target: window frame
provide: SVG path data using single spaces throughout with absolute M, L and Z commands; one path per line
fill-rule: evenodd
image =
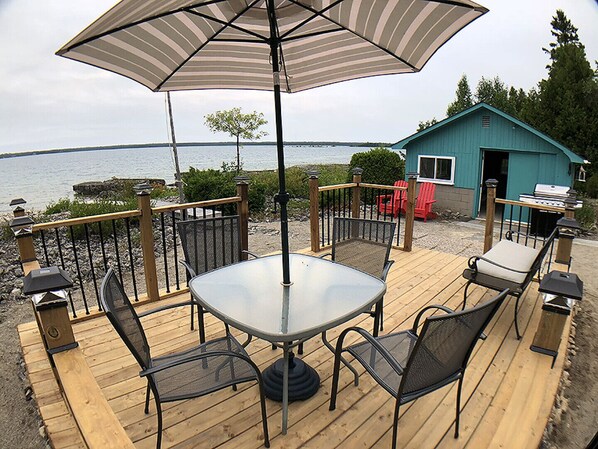
M 434 184 L 454 185 L 455 166 L 456 158 L 457 157 L 451 156 L 427 155 L 418 155 L 418 162 L 417 166 L 418 176 L 418 181 L 436 183 Z M 451 172 L 449 180 L 443 179 L 437 179 L 436 176 L 438 167 L 437 163 L 439 159 L 442 160 L 451 160 Z M 434 159 L 434 178 L 427 178 L 419 175 L 421 172 L 421 158 Z

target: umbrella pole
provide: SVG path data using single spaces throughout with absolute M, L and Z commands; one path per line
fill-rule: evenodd
M 280 79 L 279 56 L 278 52 L 279 42 L 276 26 L 276 19 L 273 2 L 272 0 L 267 1 L 270 26 L 270 43 L 272 63 L 274 88 L 275 116 L 277 143 L 278 175 L 279 179 L 279 192 L 276 196 L 275 200 L 280 204 L 281 226 L 282 263 L 283 273 L 283 285 L 287 286 L 291 285 L 290 275 L 288 231 L 288 221 L 287 204 L 289 200 L 289 196 L 286 190 L 283 135 L 282 128 L 282 112 L 280 86 Z

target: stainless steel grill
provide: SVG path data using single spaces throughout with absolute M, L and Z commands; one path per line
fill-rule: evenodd
M 536 184 L 533 195 L 529 194 L 523 194 L 518 198 L 522 202 L 543 206 L 564 208 L 566 204 L 565 201 L 570 198 L 576 201 L 575 207 L 578 208 L 582 206 L 582 202 L 577 200 L 571 194 L 569 187 L 563 186 L 544 184 Z M 538 209 L 531 209 L 530 222 L 530 234 L 547 237 L 550 233 L 555 228 L 557 220 L 562 217 L 563 213 Z
M 520 201 L 528 203 L 556 207 L 565 207 L 565 200 L 570 197 L 570 188 L 566 186 L 543 184 L 536 184 L 533 195 L 531 194 L 521 194 L 519 198 Z M 582 201 L 576 200 L 576 208 L 582 207 Z

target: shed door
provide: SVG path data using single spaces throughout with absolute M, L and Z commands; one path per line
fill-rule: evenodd
M 485 183 L 487 179 L 496 179 L 498 183 L 496 194 L 497 198 L 506 198 L 509 180 L 511 178 L 510 167 L 509 153 L 504 151 L 484 150 L 482 154 L 482 172 L 480 190 L 480 207 L 478 216 L 484 216 L 486 209 L 487 189 Z M 497 205 L 496 211 L 495 211 L 497 217 L 502 213 L 501 205 Z

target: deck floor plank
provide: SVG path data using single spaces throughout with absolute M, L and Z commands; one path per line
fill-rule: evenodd
M 533 282 L 521 303 L 519 317 L 523 340 L 516 340 L 513 325 L 514 300 L 508 299 L 487 329 L 488 338 L 476 346 L 465 377 L 462 400 L 460 437 L 454 440 L 456 384 L 451 385 L 402 407 L 399 425 L 399 446 L 403 448 L 460 448 L 507 447 L 515 449 L 537 446 L 547 421 L 559 382 L 567 339 L 563 338 L 561 351 L 554 369 L 549 369 L 553 358 L 528 351 L 539 320 L 541 299 Z M 390 447 L 394 401 L 357 363 L 360 380 L 358 388 L 353 385 L 351 372 L 341 369 L 336 411 L 328 411 L 334 357 L 317 336 L 305 343 L 304 359 L 319 372 L 322 387 L 312 399 L 290 403 L 288 435 L 281 435 L 281 410 L 279 402 L 267 401 L 272 448 Z M 198 399 L 164 404 L 164 448 L 263 448 L 258 391 L 253 384 L 244 384 L 235 392 L 226 389 Z M 150 403 L 150 414 L 144 415 L 145 381 L 138 376 L 139 367 L 103 316 L 74 324 L 75 335 L 88 364 L 110 406 L 136 447 L 149 449 L 155 446 L 156 419 L 154 402 Z M 391 256 L 395 261 L 387 279 L 387 291 L 384 302 L 384 333 L 407 329 L 420 309 L 431 304 L 442 304 L 455 309 L 462 305 L 465 281 L 461 274 L 467 263 L 466 257 L 415 248 L 410 254 L 394 249 Z M 34 324 L 28 323 L 19 329 L 29 375 L 53 445 L 58 449 L 83 447 L 76 425 L 63 401 Z M 196 345 L 198 332 L 189 330 L 189 308 L 180 308 L 143 318 L 154 356 Z M 262 369 L 281 356 L 279 350 L 272 351 L 268 342 L 253 340 L 247 349 L 251 357 Z M 344 327 L 355 324 L 371 331 L 372 319 L 364 314 L 326 333 L 333 346 Z M 468 307 L 491 297 L 495 293 L 473 285 L 468 294 Z M 223 325 L 211 315 L 206 315 L 207 338 L 223 335 Z M 187 292 L 164 301 L 175 302 L 187 299 Z M 140 305 L 139 311 L 153 308 L 155 304 Z M 348 334 L 346 344 L 356 340 L 357 335 Z

